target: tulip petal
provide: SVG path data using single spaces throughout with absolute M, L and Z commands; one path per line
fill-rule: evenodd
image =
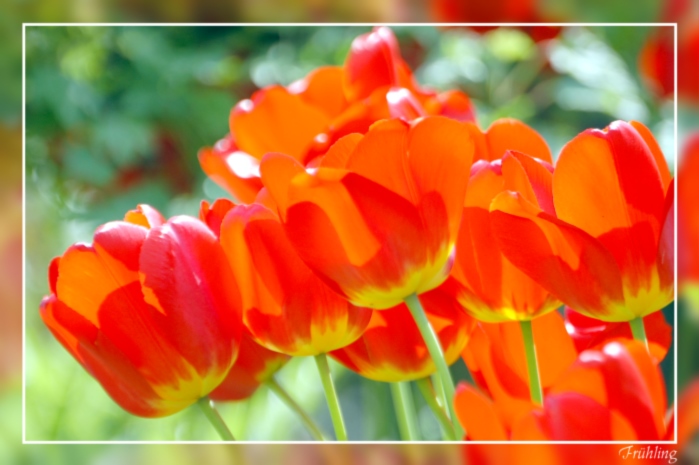
M 616 121 L 605 131 L 589 130 L 576 137 L 564 147 L 559 158 L 553 180 L 553 187 L 556 213 L 561 220 L 583 229 L 598 239 L 614 256 L 631 295 L 635 296 L 642 290 L 652 286 L 657 277 L 653 275 L 660 229 L 665 219 L 664 192 L 661 176 L 652 153 L 641 136 L 630 124 Z M 654 304 L 652 311 L 663 306 Z
M 235 107 L 230 116 L 230 130 L 240 150 L 260 160 L 267 152 L 282 152 L 304 163 L 306 154 L 317 135 L 325 132 L 331 119 L 321 110 L 306 103 L 302 97 L 291 93 L 281 86 L 272 86 L 254 94 L 251 100 L 243 101 Z
M 327 66 L 325 67 L 319 67 L 310 73 L 303 79 L 295 82 L 288 86 L 290 93 L 300 95 L 305 102 L 313 107 L 322 109 L 329 118 L 331 118 L 339 114 L 348 104 L 343 91 L 344 70 L 340 67 L 334 66 Z
M 466 431 L 469 440 L 480 441 L 506 441 L 508 437 L 492 401 L 485 396 L 472 386 L 462 382 L 457 387 L 454 401 L 456 413 L 459 421 Z
M 411 130 L 409 136 L 409 166 L 418 191 L 422 196 L 434 192 L 439 195 L 444 204 L 449 223 L 448 228 L 450 238 L 455 238 L 461 221 L 461 216 L 473 155 L 473 144 L 470 134 L 463 124 L 441 117 L 430 117 L 418 121 Z
M 517 151 L 549 163 L 553 162 L 550 150 L 544 138 L 533 129 L 527 125 L 517 120 L 509 118 L 504 118 L 494 121 L 486 132 L 486 137 L 489 156 L 485 159 L 492 160 L 502 158 L 508 150 Z
M 179 352 L 186 355 L 188 361 L 202 376 L 215 370 L 224 376 L 234 361 L 242 331 L 241 316 L 241 298 L 231 270 L 215 235 L 200 221 L 185 217 L 175 217 L 162 226 L 152 229 L 143 245 L 140 257 L 141 281 L 143 285 L 145 300 L 163 314 L 160 329 Z M 224 344 L 212 347 L 211 341 L 229 341 Z M 186 333 L 191 337 L 180 337 Z
M 385 27 L 377 27 L 373 32 L 355 38 L 345 62 L 344 66 L 346 78 L 345 83 L 346 94 L 349 100 L 356 100 L 366 98 L 376 89 L 381 87 L 399 85 L 398 68 L 400 57 L 397 40 L 389 28 Z
M 627 321 L 637 316 L 624 308 L 624 297 L 620 273 L 611 254 L 590 235 L 545 213 L 516 193 L 504 192 L 496 197 L 491 206 L 491 223 L 501 249 L 506 257 L 517 267 L 566 304 L 589 316 L 609 321 Z
M 230 136 L 215 143 L 214 147 L 206 147 L 201 149 L 198 154 L 198 159 L 203 171 L 216 183 L 241 202 L 248 203 L 253 201 L 257 192 L 261 189 L 262 183 L 259 177 L 259 162 L 257 158 L 239 150 Z

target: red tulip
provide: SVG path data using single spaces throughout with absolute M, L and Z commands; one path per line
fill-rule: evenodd
M 175 217 L 166 222 L 158 212 L 146 205 L 126 214 L 125 221 L 111 222 L 97 229 L 93 244 L 75 244 L 52 262 L 49 271 L 51 294 L 42 301 L 41 316 L 53 334 L 121 407 L 133 414 L 146 417 L 159 417 L 175 413 L 210 393 L 225 377 L 237 356 L 241 335 L 240 295 L 226 258 L 214 235 L 200 221 L 186 217 Z
M 426 292 L 440 285 L 448 275 L 459 226 L 473 148 L 468 131 L 463 124 L 443 117 L 426 117 L 411 125 L 399 120 L 382 121 L 373 126 L 366 136 L 350 135 L 337 142 L 314 170 L 307 170 L 293 158 L 280 154 L 267 155 L 261 165 L 263 181 L 277 205 L 287 235 L 302 259 L 335 290 L 357 305 L 380 309 L 395 307 L 411 294 Z
M 424 378 L 434 373 L 436 369 L 417 326 L 404 303 L 394 308 L 379 312 L 374 312 L 370 323 L 362 336 L 351 345 L 331 353 L 332 357 L 350 369 L 369 379 L 386 382 L 408 381 Z M 439 339 L 448 364 L 455 363 L 463 349 L 475 324 L 474 320 L 465 314 L 457 302 L 449 294 L 437 289 L 420 296 L 428 318 Z
M 553 212 L 551 185 L 553 167 L 548 163 L 517 152 L 508 151 L 503 158 L 491 162 L 479 161 L 472 168 L 456 249 L 456 255 L 450 281 L 446 284 L 455 294 L 466 311 L 479 320 L 491 322 L 521 320 L 529 320 L 554 310 L 561 305 L 559 301 L 540 285 L 517 268 L 503 255 L 490 224 L 489 208 L 493 199 L 502 191 L 518 191 L 531 202 L 548 212 Z
M 411 121 L 424 115 L 442 115 L 461 121 L 474 121 L 474 109 L 468 96 L 456 90 L 440 93 L 420 87 L 413 78 L 412 73 L 401 57 L 396 40 L 390 28 L 380 27 L 355 39 L 343 67 L 322 67 L 313 71 L 305 78 L 286 87 L 270 86 L 255 93 L 251 99 L 239 102 L 232 111 L 230 117 L 230 134 L 211 148 L 203 148 L 199 154 L 200 163 L 207 174 L 240 201 L 250 204 L 261 187 L 259 176 L 259 161 L 267 152 L 282 152 L 292 157 L 305 166 L 310 164 L 340 138 L 351 133 L 366 133 L 372 124 L 383 119 L 394 117 Z
M 679 180 L 677 188 L 678 194 L 678 210 L 677 214 L 678 230 L 678 272 L 679 292 L 690 301 L 694 309 L 699 308 L 699 240 L 699 215 L 697 211 L 697 199 L 699 199 L 699 132 L 695 132 L 688 139 L 683 148 L 679 166 Z
M 566 304 L 589 317 L 612 322 L 627 321 L 646 316 L 673 301 L 674 225 L 673 217 L 674 200 L 671 175 L 655 140 L 646 127 L 638 123 L 615 122 L 604 130 L 588 130 L 573 139 L 562 150 L 553 175 L 553 199 L 555 215 L 531 202 L 525 195 L 506 191 L 498 195 L 491 205 L 491 223 L 503 253 L 513 264 Z
M 511 429 L 518 417 L 529 410 L 531 406 L 527 367 L 524 344 L 519 322 L 498 323 L 480 323 L 473 332 L 467 346 L 463 352 L 463 358 L 479 388 L 495 402 L 495 408 L 506 430 Z M 562 317 L 555 311 L 532 320 L 533 335 L 536 347 L 541 387 L 545 394 L 576 359 L 577 354 L 573 342 L 568 334 Z
M 633 337 L 629 325 L 625 323 L 606 322 L 588 317 L 566 307 L 565 311 L 566 327 L 575 344 L 576 349 L 578 353 L 593 348 L 597 348 L 617 339 L 629 339 Z M 672 342 L 672 327 L 666 322 L 663 312 L 658 311 L 643 318 L 647 334 L 650 352 L 659 361 L 663 360 L 667 354 Z
M 696 58 L 699 54 L 699 10 L 692 6 L 692 2 L 683 0 L 670 0 L 665 2 L 664 23 L 678 23 L 677 32 L 677 96 L 682 103 L 699 104 L 699 65 Z M 673 98 L 675 94 L 675 28 L 670 27 L 657 27 L 647 40 L 639 56 L 639 67 L 642 75 L 649 86 L 656 94 L 662 97 Z
M 220 242 L 240 284 L 243 304 L 243 320 L 256 342 L 273 351 L 295 356 L 316 355 L 344 347 L 359 338 L 371 320 L 372 310 L 352 305 L 325 285 L 300 259 L 286 237 L 277 215 L 264 206 L 257 204 L 235 206 L 228 211 L 220 225 Z M 227 201 L 217 206 L 218 202 L 210 209 L 204 206 L 202 214 L 210 217 L 209 221 L 216 222 L 213 218 L 232 205 Z
M 623 342 L 612 342 L 600 349 L 584 351 L 578 358 L 550 388 L 545 397 L 543 406 L 523 405 L 522 411 L 508 427 L 500 415 L 497 402 L 475 388 L 464 383 L 458 389 L 455 401 L 458 417 L 468 432 L 470 440 L 576 440 L 599 441 L 603 440 L 628 441 L 644 440 L 649 441 L 668 440 L 673 434 L 665 420 L 665 394 L 663 382 L 656 360 L 652 358 L 642 343 L 630 340 Z

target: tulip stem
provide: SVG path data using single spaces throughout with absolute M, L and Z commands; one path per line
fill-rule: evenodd
M 324 441 L 326 440 L 320 429 L 309 415 L 288 393 L 274 378 L 270 378 L 267 382 L 268 387 L 293 411 L 299 416 L 313 438 L 318 441 Z
M 434 330 L 430 324 L 425 311 L 417 295 L 413 294 L 405 298 L 406 305 L 409 309 L 427 347 L 431 358 L 436 367 L 443 386 L 446 397 L 445 401 L 447 406 L 449 415 L 453 422 L 456 431 L 457 437 L 463 437 L 464 432 L 456 418 L 454 406 L 455 389 L 449 368 L 444 356 L 440 342 Z
M 200 408 L 209 421 L 224 441 L 235 441 L 234 437 L 217 410 L 214 408 L 213 403 L 207 395 L 198 400 L 197 403 Z
M 646 349 L 649 350 L 649 346 L 647 337 L 645 329 L 643 317 L 640 317 L 633 320 L 629 321 L 629 323 L 632 333 L 634 339 L 641 342 L 645 345 Z
M 401 438 L 404 441 L 414 441 L 418 439 L 417 423 L 415 414 L 413 398 L 409 382 L 395 382 L 390 383 L 393 400 Z
M 315 359 L 324 389 L 328 406 L 335 431 L 336 437 L 338 441 L 347 441 L 348 438 L 340 405 L 338 396 L 334 386 L 329 367 L 326 354 L 315 355 Z
M 441 425 L 445 439 L 452 441 L 456 440 L 456 437 L 453 425 L 448 416 L 437 400 L 435 391 L 428 377 L 415 381 L 423 397 Z
M 539 372 L 535 343 L 533 336 L 532 324 L 530 320 L 520 320 L 520 325 L 524 342 L 529 382 L 530 395 L 533 402 L 538 405 L 543 405 L 543 396 Z

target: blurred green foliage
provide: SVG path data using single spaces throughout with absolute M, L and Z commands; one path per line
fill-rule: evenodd
M 215 433 L 195 408 L 160 420 L 145 420 L 125 414 L 60 346 L 42 325 L 37 311 L 41 297 L 48 293 L 46 271 L 49 261 L 73 242 L 90 240 L 97 225 L 120 218 L 138 203 L 150 203 L 167 215 L 197 214 L 199 202 L 225 194 L 202 174 L 195 156 L 198 148 L 212 144 L 227 132 L 228 113 L 235 102 L 272 83 L 288 84 L 320 65 L 341 64 L 353 38 L 367 27 L 31 27 L 27 28 L 26 135 L 27 216 L 26 439 L 31 440 L 216 440 Z M 565 28 L 555 40 L 537 43 L 519 29 L 497 29 L 481 35 L 461 28 L 395 27 L 403 53 L 421 83 L 441 89 L 460 88 L 474 99 L 482 127 L 502 116 L 520 118 L 541 132 L 556 154 L 571 137 L 588 127 L 603 127 L 615 119 L 637 119 L 652 127 L 671 163 L 674 159 L 672 103 L 654 101 L 640 82 L 635 61 L 640 45 L 652 27 Z M 351 439 L 388 440 L 399 438 L 387 385 L 368 381 L 333 364 Z M 220 406 L 236 438 L 252 440 L 293 440 L 310 438 L 292 413 L 264 388 L 248 401 Z M 327 432 L 333 430 L 312 359 L 296 359 L 279 373 L 280 381 L 316 418 Z M 438 439 L 438 425 L 422 402 L 418 405 L 423 439 Z M 469 377 L 461 360 L 453 368 L 457 380 Z M 665 363 L 669 391 L 673 388 L 670 362 Z

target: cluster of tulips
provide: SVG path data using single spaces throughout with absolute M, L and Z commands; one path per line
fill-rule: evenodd
M 178 216 L 168 220 L 146 204 L 97 229 L 92 244 L 75 244 L 49 267 L 50 295 L 42 301 L 41 316 L 52 333 L 125 411 L 144 417 L 162 417 L 198 403 L 224 439 L 232 439 L 213 402 L 245 399 L 264 383 L 296 410 L 314 438 L 328 438 L 273 376 L 293 356 L 315 356 L 337 439 L 348 439 L 326 356 L 369 379 L 391 383 L 402 439 L 418 439 L 409 382 L 415 381 L 439 421 L 445 440 L 660 440 L 674 435 L 659 367 L 671 343 L 671 329 L 659 310 L 674 301 L 674 188 L 666 161 L 650 131 L 640 123 L 614 122 L 603 130 L 587 130 L 566 144 L 555 165 L 545 140 L 529 126 L 512 119 L 497 120 L 485 132 L 478 127 L 470 99 L 460 91 L 437 93 L 419 86 L 401 56 L 393 32 L 382 27 L 356 38 L 343 67 L 323 67 L 287 87 L 271 86 L 240 102 L 230 114 L 230 135 L 198 154 L 204 171 L 238 200 L 202 201 L 199 218 Z M 454 383 L 448 366 L 462 356 L 476 384 Z

